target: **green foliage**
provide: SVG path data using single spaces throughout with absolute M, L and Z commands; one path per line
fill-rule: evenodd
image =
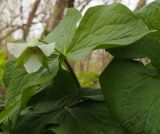
M 6 56 L 6 52 L 3 50 L 1 51 L 0 52 L 0 87 L 4 86 L 3 85 L 2 79 L 4 71 L 4 68 Z
M 49 66 L 52 66 L 52 72 L 51 72 L 48 70 L 43 68 L 38 72 L 30 74 L 27 73 L 23 67 L 17 68 L 16 69 L 16 64 L 15 60 L 13 60 L 9 61 L 6 65 L 4 76 L 4 83 L 8 90 L 7 89 L 6 100 L 6 105 L 13 101 L 16 98 L 21 96 L 24 90 L 25 90 L 32 87 L 39 87 L 39 85 L 41 85 L 46 84 L 51 82 L 53 77 L 55 76 L 58 70 L 59 66 L 58 57 L 52 56 L 51 58 L 50 56 Z
M 48 35 L 43 42 L 57 42 L 56 50 L 48 59 L 48 69 L 43 67 L 37 72 L 28 74 L 23 67 L 16 68 L 17 58 L 7 62 L 4 75 L 4 83 L 7 89 L 5 101 L 5 110 L 0 113 L 0 121 L 2 124 L 3 133 L 8 134 L 75 134 L 159 134 L 160 130 L 160 126 L 159 89 L 160 85 L 159 72 L 159 42 L 160 38 L 159 31 L 159 13 L 160 1 L 158 0 L 139 11 L 135 14 L 126 7 L 120 4 L 116 4 L 92 7 L 85 13 L 78 26 L 77 24 L 81 16 L 78 10 L 73 9 L 69 9 L 59 26 Z M 79 87 L 79 82 L 67 61 L 72 59 L 77 60 L 81 59 L 94 49 L 99 49 L 99 48 L 108 50 L 116 57 L 103 72 L 100 77 L 100 83 L 102 90 Z M 98 76 L 93 73 L 79 73 L 79 77 L 80 81 L 83 86 L 92 86 L 94 84 L 87 81 L 93 81 L 97 82 Z M 133 60 L 141 57 L 147 57 L 151 59 L 150 67 L 144 65 L 138 61 Z
M 159 24 L 160 16 L 160 1 L 158 0 L 143 8 L 136 13 L 139 17 L 143 19 L 150 29 L 154 29 L 158 31 L 150 34 L 141 39 L 129 46 L 123 47 L 124 48 L 110 49 L 109 51 L 115 56 L 121 58 L 131 59 L 147 57 L 151 59 L 153 65 L 156 66 L 157 66 L 158 71 L 160 68 L 160 63 L 159 59 L 160 51 L 160 22 Z
M 99 79 L 98 74 L 97 74 L 93 72 L 83 72 L 79 71 L 78 73 L 77 71 L 77 76 L 79 80 L 81 85 L 84 87 L 93 87 L 91 88 L 99 87 L 99 82 L 98 84 Z
M 160 110 L 159 103 L 160 105 L 160 100 L 159 96 L 160 92 L 160 80 L 156 71 L 157 70 L 150 70 L 146 68 L 143 64 L 136 61 L 130 60 L 120 60 L 114 59 L 107 68 L 102 74 L 101 79 L 101 85 L 108 105 L 112 112 L 117 117 L 115 118 L 119 119 L 122 124 L 122 125 L 127 126 L 129 130 L 130 130 L 136 134 L 157 134 L 160 130 L 160 118 L 159 114 Z
M 100 78 L 100 83 L 107 103 L 109 108 L 117 119 L 121 122 L 121 124 L 134 134 L 158 134 L 160 131 L 160 117 L 158 113 L 160 112 L 159 104 L 160 102 L 159 97 L 160 85 L 159 72 L 160 68 L 159 63 L 160 45 L 159 40 L 160 42 L 160 36 L 159 21 L 160 15 L 159 13 L 160 1 L 158 0 L 137 12 L 137 15 L 141 17 L 149 27 L 157 30 L 157 32 L 150 34 L 133 44 L 129 46 L 122 48 L 117 48 L 109 50 L 113 55 L 114 53 L 115 58 L 110 64 L 103 72 Z M 139 62 L 134 60 L 136 58 L 141 58 L 143 57 L 147 57 L 151 59 L 151 63 L 146 66 Z
M 128 45 L 132 43 L 141 38 L 147 34 L 153 32 L 153 30 L 150 30 L 145 23 L 126 7 L 120 4 L 113 4 L 111 5 L 106 5 L 93 7 L 89 9 L 88 10 L 83 17 L 77 29 L 74 28 L 76 28 L 76 24 L 80 17 L 80 13 L 76 10 L 71 9 L 74 11 L 69 10 L 64 19 L 56 29 L 48 35 L 45 39 L 45 41 L 50 42 L 56 42 L 58 47 L 64 55 L 65 53 L 69 60 L 70 59 L 81 59 L 87 55 L 90 51 L 98 47 L 99 48 L 109 48 L 121 46 Z
M 74 82 L 72 78 L 68 77 L 61 79 L 62 85 L 59 80 L 61 78 L 66 76 L 68 72 L 62 71 L 57 76 L 55 79 L 55 85 L 46 87 L 43 91 L 36 95 L 32 97 L 28 105 L 29 110 L 19 117 L 18 122 L 12 130 L 13 134 L 22 134 L 20 133 L 26 134 L 31 133 L 29 134 L 42 133 L 51 133 L 65 134 L 63 133 L 69 134 L 76 133 L 80 134 L 82 133 L 86 134 L 91 133 L 96 134 L 101 132 L 105 133 L 107 132 L 111 134 L 121 134 L 123 131 L 117 122 L 113 120 L 110 116 L 106 107 L 103 100 L 102 101 L 98 101 L 99 96 L 95 95 L 96 100 L 88 99 L 86 95 L 92 95 L 92 90 L 89 90 L 89 94 L 84 92 L 82 88 L 79 92 L 75 92 L 75 86 Z M 69 92 L 66 88 L 67 85 L 69 90 L 74 90 L 75 94 L 71 91 Z M 83 99 L 83 95 L 85 98 Z M 104 127 L 101 126 L 104 125 Z
M 70 10 L 69 8 L 64 18 L 59 25 L 44 38 L 45 41 L 49 43 L 56 42 L 56 46 L 61 52 L 62 53 L 65 55 L 67 53 L 68 49 L 68 48 L 70 44 L 73 39 L 73 37 L 75 33 L 77 23 L 81 17 L 81 13 L 78 10 L 74 9 L 71 8 Z
M 98 48 L 110 48 L 123 46 L 128 45 L 136 41 L 141 38 L 147 34 L 152 32 L 154 30 L 150 30 L 145 23 L 126 7 L 124 5 L 118 4 L 113 4 L 111 5 L 105 5 L 93 7 L 88 10 L 83 17 L 77 29 L 74 37 L 73 40 L 70 45 L 68 51 L 68 58 L 73 59 L 81 59 L 85 56 L 92 50 Z

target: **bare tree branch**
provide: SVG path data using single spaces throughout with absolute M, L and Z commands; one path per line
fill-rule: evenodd
M 13 33 L 19 29 L 21 28 L 19 27 L 15 27 L 17 28 L 13 29 L 10 31 L 5 35 L 0 38 L 0 42 L 2 42 L 4 40 Z
M 77 5 L 76 6 L 80 9 L 81 13 L 92 0 L 80 0 L 76 1 Z
M 86 0 L 84 4 L 82 6 L 80 10 L 82 12 L 85 8 L 92 0 Z
M 24 27 L 23 39 L 26 40 L 29 33 L 30 28 L 33 20 L 35 16 L 37 10 L 40 3 L 40 0 L 36 0 L 30 13 L 28 19 L 27 23 L 25 29 Z

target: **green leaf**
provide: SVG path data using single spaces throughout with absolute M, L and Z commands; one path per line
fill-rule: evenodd
M 18 102 L 16 100 L 10 104 L 5 110 L 0 113 L 0 123 L 4 122 L 3 121 L 8 119 L 11 114 L 12 114 L 15 109 L 17 109 L 17 105 L 20 105 L 16 103 Z
M 90 99 L 91 100 L 100 101 L 104 101 L 104 98 L 102 92 L 98 91 L 101 89 L 96 89 L 82 88 L 80 92 L 81 99 L 84 100 Z
M 160 100 L 160 81 L 159 74 L 157 74 L 155 70 L 150 70 L 145 67 L 142 63 L 136 61 L 128 60 L 120 60 L 114 59 L 109 65 L 103 72 L 100 77 L 100 82 L 106 101 L 109 108 L 115 117 L 120 121 L 122 125 L 129 129 L 129 130 L 135 134 L 159 134 L 160 130 L 160 106 L 159 108 Z
M 78 105 L 70 108 L 68 107 L 65 108 L 65 112 L 66 114 L 64 119 L 60 125 L 55 128 L 55 132 L 58 134 L 99 134 L 124 134 L 123 130 L 117 122 L 113 119 L 105 105 L 104 102 L 88 101 L 90 102 L 85 102 Z
M 6 65 L 4 76 L 4 83 L 7 89 L 7 92 L 5 100 L 6 104 L 6 106 L 11 102 L 13 102 L 15 97 L 22 95 L 23 91 L 28 88 L 33 86 L 37 86 L 44 85 L 48 83 L 52 82 L 53 77 L 55 77 L 58 71 L 59 67 L 58 57 L 55 57 L 51 56 L 49 62 L 49 66 L 53 66 L 51 67 L 50 67 L 52 72 L 51 72 L 48 70 L 43 68 L 39 71 L 35 73 L 29 74 L 25 71 L 25 69 L 21 67 L 22 68 L 16 68 L 16 61 L 14 60 L 10 60 Z M 20 96 L 19 98 L 21 98 Z
M 11 117 L 14 112 L 25 108 L 26 104 L 30 98 L 31 97 L 38 92 L 44 88 L 44 86 L 48 84 L 48 83 L 52 83 L 52 79 L 54 78 L 58 71 L 59 67 L 58 57 L 55 57 L 53 54 L 49 59 L 49 64 L 51 72 L 46 69 L 41 69 L 39 72 L 31 74 L 26 73 L 25 69 L 23 68 L 16 68 L 16 62 L 15 60 L 11 60 L 7 62 L 3 79 L 4 79 L 5 87 L 6 85 L 7 91 L 5 100 L 6 106 L 5 104 L 5 109 L 4 111 L 0 113 L 0 123 L 8 118 L 12 118 Z
M 51 95 L 46 97 L 45 94 L 47 94 L 47 92 L 45 92 L 41 89 L 43 92 L 41 93 L 44 93 L 43 96 L 44 99 L 50 99 L 50 97 L 55 99 L 57 98 L 61 98 L 63 96 L 67 96 L 67 95 L 72 93 L 73 94 L 77 93 L 76 87 L 77 88 L 75 83 L 69 81 L 73 81 L 71 76 L 70 73 L 69 73 L 65 71 L 59 71 L 58 76 L 55 77 L 53 81 L 53 85 L 55 85 L 51 87 L 49 91 L 50 91 L 48 95 Z M 37 89 L 39 92 L 40 88 L 39 90 L 40 87 L 37 88 L 36 89 L 34 85 L 33 87 L 29 87 L 24 90 L 23 88 L 23 92 L 18 95 L 14 97 L 14 101 L 9 103 L 6 108 L 1 114 L 0 112 L 0 122 L 4 121 L 6 119 L 11 117 L 16 112 L 20 110 L 24 110 L 24 107 L 25 109 L 28 102 L 33 95 L 38 94 L 36 93 Z M 63 86 L 64 84 L 65 82 L 67 86 Z M 38 98 L 38 103 L 40 99 L 41 98 Z M 58 90 L 56 90 L 57 88 L 58 86 Z M 63 83 L 63 84 L 61 83 L 62 81 Z M 53 94 L 53 95 L 51 94 L 52 92 Z M 35 101 L 36 100 L 32 101 L 35 102 Z M 14 122 L 13 125 L 15 125 Z M 68 85 L 68 89 L 67 87 Z M 64 90 L 65 89 L 67 90 Z M 12 121 L 12 118 L 11 119 Z
M 128 45 L 140 39 L 144 36 L 151 32 L 153 32 L 153 30 L 149 30 L 149 29 L 145 23 L 140 19 L 131 11 L 128 8 L 121 4 L 115 3 L 117 4 L 97 6 L 89 9 L 88 9 L 81 21 L 79 26 L 76 31 L 75 35 L 72 42 L 69 47 L 68 52 L 68 58 L 71 59 L 81 59 L 92 50 L 96 48 L 107 48 L 118 47 Z
M 75 32 L 77 23 L 81 17 L 81 13 L 77 10 L 73 8 L 69 8 L 71 9 L 68 9 L 66 14 L 64 18 L 59 25 L 44 38 L 44 42 L 45 41 L 49 43 L 56 42 L 56 48 L 58 48 L 61 52 L 61 53 L 65 54 L 68 49 L 68 47 L 72 40 Z
M 81 126 L 77 128 L 79 133 L 81 132 L 85 134 L 91 133 L 95 134 L 100 133 L 119 134 L 123 134 L 123 130 L 120 125 L 112 116 L 104 104 L 102 93 L 100 91 L 102 90 L 86 89 L 77 90 L 77 87 L 70 74 L 70 73 L 60 69 L 58 75 L 53 79 L 53 83 L 51 83 L 47 87 L 37 94 L 34 95 L 30 100 L 25 110 L 24 108 L 26 105 L 26 100 L 32 96 L 32 89 L 26 89 L 23 91 L 22 102 L 22 106 L 24 110 L 19 114 L 21 115 L 16 116 L 17 122 L 10 120 L 13 122 L 11 128 L 11 132 L 17 134 L 26 133 L 35 134 L 47 133 L 52 130 L 58 134 L 63 134 L 63 129 L 68 133 L 72 132 L 73 133 L 76 131 L 73 124 L 76 124 L 80 122 Z M 75 120 L 72 116 L 71 112 L 73 112 L 79 121 Z M 16 111 L 14 108 L 11 112 L 13 116 Z M 16 103 L 18 107 L 20 105 Z
M 133 59 L 138 58 L 142 58 L 146 57 L 151 59 L 152 63 L 155 67 L 160 70 L 160 62 L 159 58 L 160 52 L 160 7 L 160 1 L 156 1 L 146 6 L 137 12 L 137 14 L 147 25 L 150 29 L 154 29 L 158 31 L 154 33 L 151 33 L 135 43 L 132 44 L 132 45 L 121 48 L 115 48 L 109 49 L 109 53 L 110 51 L 115 57 L 122 58 Z
M 29 111 L 24 109 L 25 110 L 21 112 L 25 114 L 20 117 L 19 121 L 17 121 L 17 126 L 15 123 L 15 127 L 12 132 L 17 134 L 20 133 L 25 130 L 27 132 L 25 133 L 36 134 L 41 133 L 46 125 L 48 124 L 49 125 L 51 120 L 54 120 L 50 123 L 52 123 L 56 124 L 60 122 L 63 110 L 64 106 L 69 104 L 72 99 L 72 96 L 77 95 L 78 91 L 77 87 L 71 75 L 68 71 L 63 70 L 59 70 L 58 74 L 57 75 L 50 84 L 38 93 L 33 96 L 29 101 L 27 104 L 26 101 L 28 98 L 28 94 L 30 94 L 30 89 L 29 91 L 26 95 L 27 90 L 25 90 L 23 96 L 22 100 L 24 105 L 23 106 L 23 107 L 28 106 Z M 22 120 L 22 124 L 18 122 Z M 34 130 L 31 128 L 34 127 Z M 30 120 L 33 119 L 35 120 Z
M 39 93 L 32 97 L 28 104 L 28 106 L 25 111 L 23 111 L 14 128 L 12 131 L 13 134 L 21 134 L 23 131 L 23 134 L 46 134 L 50 133 L 63 134 L 90 134 L 90 133 L 95 134 L 105 133 L 110 134 L 124 134 L 122 129 L 120 125 L 112 116 L 109 112 L 107 108 L 102 100 L 90 99 L 90 97 L 86 97 L 83 99 L 84 96 L 96 96 L 95 93 L 96 91 L 92 89 L 84 89 L 78 90 L 79 92 L 75 94 L 71 93 L 62 97 L 61 95 L 55 94 L 60 91 L 68 92 L 67 90 L 70 88 L 74 89 L 73 80 L 68 77 L 67 78 L 71 80 L 67 82 L 65 80 L 55 78 L 55 82 L 51 85 L 47 87 Z M 59 75 L 64 77 L 67 72 L 63 71 Z M 101 90 L 97 90 L 97 94 L 101 94 Z M 56 84 L 57 82 L 62 84 Z M 63 82 L 63 87 L 62 85 Z

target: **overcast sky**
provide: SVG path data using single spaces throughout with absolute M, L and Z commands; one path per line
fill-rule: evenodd
M 122 3 L 128 7 L 132 10 L 134 9 L 138 1 L 139 0 L 121 0 L 122 2 L 120 3 Z M 92 0 L 92 1 L 87 8 L 92 6 L 99 5 L 104 3 L 103 0 Z M 153 1 L 155 0 L 147 0 L 148 4 L 149 3 Z M 113 0 L 111 0 L 111 1 L 112 1 Z

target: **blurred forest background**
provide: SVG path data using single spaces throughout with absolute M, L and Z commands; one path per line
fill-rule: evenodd
M 7 42 L 13 42 L 16 40 L 29 40 L 35 38 L 42 38 L 45 36 L 58 25 L 63 18 L 67 8 L 73 7 L 79 10 L 84 14 L 87 9 L 92 6 L 103 4 L 109 4 L 115 2 L 119 2 L 124 4 L 130 8 L 130 9 L 135 11 L 153 0 L 0 0 L 0 93 L 2 97 L 5 93 L 5 89 L 3 85 L 2 78 L 4 67 L 6 60 L 12 57 L 7 53 L 6 46 Z M 112 58 L 112 57 L 109 53 L 105 53 L 104 50 L 98 50 L 91 53 L 84 59 L 82 61 L 76 62 L 70 61 L 77 74 L 79 78 L 82 85 L 88 87 L 86 86 L 95 87 L 99 87 L 98 80 L 98 76 L 103 69 Z

